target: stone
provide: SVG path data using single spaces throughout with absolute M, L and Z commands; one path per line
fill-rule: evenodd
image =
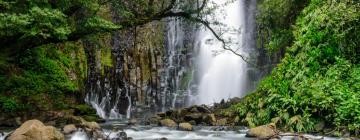
M 150 118 L 146 121 L 145 120 L 145 124 L 149 125 L 152 124 L 159 124 L 159 123 L 162 118 L 157 115 L 154 116 Z
M 87 121 L 83 122 L 82 123 L 81 125 L 87 128 L 92 130 L 99 129 L 101 128 L 99 124 L 95 122 L 85 122 Z
M 168 119 L 164 119 L 160 121 L 161 126 L 174 127 L 178 126 L 177 125 L 176 122 L 172 121 L 174 120 Z
M 127 139 L 127 134 L 126 133 L 122 131 L 123 132 L 119 132 L 116 136 L 116 137 L 122 139 L 120 140 Z
M 227 124 L 227 118 L 223 118 L 216 121 L 216 126 L 226 126 Z
M 193 126 L 189 123 L 181 123 L 180 122 L 179 127 L 180 130 L 191 131 L 193 130 Z
M 204 116 L 203 121 L 209 125 L 216 125 L 216 118 L 214 114 L 208 114 Z
M 63 140 L 65 139 L 63 134 L 58 131 L 55 127 L 51 126 L 46 126 L 41 122 L 38 120 L 30 120 L 25 122 L 11 134 L 8 138 L 8 140 Z
M 251 128 L 251 129 L 247 131 L 246 136 L 247 137 L 255 137 L 259 139 L 268 139 L 278 134 L 277 133 L 276 127 L 274 123 L 271 123 L 271 124 L 259 126 L 254 128 Z
M 128 121 L 128 125 L 134 125 L 138 122 L 137 121 L 136 119 L 131 119 L 129 120 Z
M 184 116 L 184 120 L 188 122 L 193 120 L 198 124 L 200 124 L 202 121 L 202 114 L 200 113 L 191 113 L 193 114 L 189 114 Z
M 98 129 L 94 129 L 96 130 L 91 130 L 91 131 L 86 133 L 90 134 L 91 137 L 92 135 L 92 139 L 97 140 L 105 140 L 107 136 L 101 131 Z
M 195 106 L 191 108 L 190 111 L 190 112 L 195 113 L 199 113 L 199 111 L 196 106 Z
M 163 137 L 161 138 L 159 139 L 161 140 L 169 140 L 167 138 Z
M 211 113 L 211 111 L 204 105 L 200 105 L 202 106 L 196 106 L 196 109 L 199 111 L 197 112 L 204 113 Z
M 65 125 L 63 128 L 63 132 L 66 134 L 70 134 L 76 131 L 77 131 L 77 129 L 75 125 L 73 124 L 68 124 L 70 125 Z

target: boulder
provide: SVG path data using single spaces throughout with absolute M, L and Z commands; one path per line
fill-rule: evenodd
M 210 109 L 206 106 L 204 105 L 200 105 L 202 106 L 196 106 L 196 107 L 198 111 L 198 112 L 203 113 L 211 113 Z
M 277 133 L 276 127 L 274 123 L 271 123 L 271 124 L 260 126 L 253 128 L 251 128 L 251 129 L 247 131 L 246 136 L 247 137 L 255 137 L 259 139 L 268 139 L 278 134 Z
M 216 125 L 216 118 L 214 114 L 208 114 L 204 116 L 203 117 L 203 121 L 209 125 Z
M 180 122 L 179 127 L 180 130 L 191 131 L 193 130 L 193 126 L 189 123 L 181 123 Z
M 193 114 L 189 114 L 184 116 L 184 120 L 188 122 L 193 120 L 198 124 L 200 124 L 202 121 L 202 116 L 204 116 L 200 113 L 191 113 Z
M 101 128 L 99 124 L 95 122 L 87 122 L 85 121 L 84 123 L 83 121 L 81 125 L 89 129 L 93 130 L 100 129 Z
M 63 128 L 63 132 L 66 134 L 70 134 L 76 131 L 77 131 L 77 129 L 75 125 L 73 124 L 68 124 L 70 125 L 65 125 Z
M 178 126 L 177 125 L 176 122 L 172 121 L 174 120 L 168 119 L 164 119 L 160 121 L 161 126 L 174 127 Z
M 192 113 L 199 113 L 199 109 L 198 111 L 197 106 L 195 106 L 191 108 L 188 110 Z
M 128 138 L 126 133 L 122 131 L 122 132 L 117 133 L 116 137 L 120 139 L 121 140 L 125 140 L 126 139 L 127 140 Z
M 58 131 L 55 127 L 51 126 L 46 126 L 41 122 L 38 120 L 29 120 L 24 123 L 11 134 L 8 138 L 8 140 L 64 140 L 64 135 Z
M 227 124 L 227 119 L 225 118 L 223 118 L 216 121 L 216 126 L 226 126 Z
M 159 124 L 159 123 L 162 118 L 157 115 L 154 116 L 149 118 L 145 120 L 145 125 L 158 124 Z
M 131 119 L 129 120 L 128 121 L 128 125 L 134 125 L 138 122 L 137 121 L 136 119 Z

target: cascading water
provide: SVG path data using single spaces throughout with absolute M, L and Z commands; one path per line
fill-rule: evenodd
M 199 51 L 197 63 L 198 69 L 197 73 L 199 79 L 198 96 L 196 104 L 209 104 L 233 97 L 243 97 L 249 90 L 249 82 L 248 74 L 249 68 L 247 63 L 240 57 L 229 51 L 224 51 L 222 42 L 218 41 L 212 33 L 208 29 L 199 30 L 196 42 L 199 48 Z M 247 18 L 250 8 L 248 7 L 256 4 L 255 0 L 248 1 L 242 0 L 238 0 L 231 3 L 226 3 L 222 0 L 212 0 L 213 3 L 208 6 L 219 6 L 219 8 L 215 10 L 214 15 L 208 17 L 209 20 L 215 22 L 220 20 L 222 26 L 213 29 L 219 34 L 223 33 L 221 37 L 225 39 L 228 47 L 247 58 L 250 57 L 252 44 L 248 42 L 254 41 L 251 35 L 253 26 L 250 25 L 248 20 L 252 18 Z
M 93 56 L 89 60 L 89 78 L 87 90 L 87 95 L 85 101 L 96 109 L 99 116 L 106 119 L 116 119 L 129 118 L 131 112 L 136 115 L 138 110 L 142 111 L 148 108 L 154 111 L 164 111 L 171 108 L 183 107 L 188 105 L 197 104 L 208 104 L 232 97 L 240 97 L 246 93 L 253 87 L 250 83 L 254 81 L 249 74 L 250 68 L 240 57 L 227 51 L 223 51 L 221 42 L 217 41 L 211 32 L 205 29 L 194 31 L 193 26 L 189 26 L 179 18 L 168 18 L 166 21 L 164 51 L 162 56 L 151 55 L 151 50 L 149 56 L 155 58 L 150 58 L 149 69 L 157 69 L 150 73 L 151 77 L 149 81 L 150 85 L 145 88 L 137 81 L 142 79 L 136 74 L 132 74 L 135 69 L 137 74 L 141 71 L 135 62 L 135 56 L 127 56 L 126 51 L 134 47 L 132 44 L 136 43 L 134 35 L 136 31 L 129 31 L 124 34 L 115 33 L 112 37 L 112 54 L 114 59 L 115 67 L 105 71 L 106 75 L 101 76 L 99 69 L 102 63 L 95 59 L 97 51 L 92 50 Z M 256 53 L 253 48 L 254 44 L 253 34 L 254 30 L 252 17 L 255 13 L 249 13 L 256 8 L 256 0 L 238 0 L 233 3 L 226 4 L 221 0 L 212 0 L 208 6 L 220 5 L 213 15 L 207 17 L 209 21 L 214 22 L 221 21 L 225 26 L 216 25 L 212 27 L 219 33 L 224 32 L 222 36 L 226 41 L 230 41 L 229 47 L 246 57 L 251 57 L 252 53 Z M 146 94 L 137 95 L 137 90 L 131 90 L 136 87 L 141 90 L 145 90 Z M 198 53 L 198 56 L 193 61 L 193 52 Z M 137 100 L 145 98 L 147 101 L 143 103 Z M 192 51 L 194 46 L 199 51 Z M 116 15 L 114 15 L 114 21 L 118 20 Z M 162 61 L 157 61 L 162 57 Z M 131 81 L 135 75 L 135 80 Z
M 163 106 L 164 104 L 162 111 L 165 111 L 165 106 L 170 107 L 170 105 L 173 109 L 175 107 L 176 97 L 177 97 L 179 93 L 180 80 L 186 69 L 185 67 L 181 65 L 183 54 L 181 54 L 181 49 L 183 49 L 184 45 L 184 34 L 183 29 L 181 23 L 181 19 L 177 18 L 171 18 L 167 20 L 166 37 L 166 45 L 165 49 L 166 53 L 165 72 L 162 79 L 163 79 L 162 85 L 164 86 L 162 92 L 163 97 L 167 97 L 168 98 L 163 98 Z

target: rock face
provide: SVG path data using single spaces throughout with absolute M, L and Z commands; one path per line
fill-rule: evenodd
M 177 125 L 176 122 L 172 121 L 174 120 L 168 119 L 164 119 L 160 121 L 161 126 L 174 127 L 178 126 Z
M 29 120 L 24 123 L 11 134 L 8 138 L 8 140 L 64 140 L 64 135 L 58 131 L 55 127 L 51 126 L 46 126 L 41 122 L 38 120 Z
M 272 123 L 272 124 L 265 125 L 256 127 L 255 128 L 251 128 L 246 134 L 246 137 L 256 137 L 260 139 L 267 139 L 272 137 L 278 134 L 277 133 L 277 132 L 275 124 Z
M 77 129 L 75 125 L 73 124 L 68 124 L 70 125 L 65 125 L 63 129 L 63 131 L 65 134 L 69 134 L 75 132 Z
M 193 130 L 193 126 L 189 123 L 181 123 L 180 122 L 179 127 L 180 130 L 191 131 Z

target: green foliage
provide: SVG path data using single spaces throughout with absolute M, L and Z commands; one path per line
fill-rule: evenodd
M 309 2 L 309 0 L 260 0 L 258 5 L 259 13 L 256 18 L 258 26 L 258 42 L 260 46 L 266 48 L 272 52 L 275 52 L 290 46 L 294 38 L 292 34 L 292 25 L 295 23 L 297 15 L 299 15 L 302 10 Z
M 100 9 L 100 2 L 93 0 L 76 0 L 72 1 L 66 0 L 55 1 L 57 2 L 38 0 L 25 1 L 27 2 L 17 1 L 8 2 L 6 1 L 0 1 L 0 38 L 3 41 L 11 40 L 24 41 L 36 39 L 39 41 L 48 39 L 55 40 L 66 40 L 72 35 L 77 34 L 75 35 L 85 34 L 90 31 L 94 33 L 108 31 L 112 31 L 120 28 L 120 26 L 116 25 L 111 21 L 104 19 L 103 17 L 97 16 L 97 13 Z
M 4 84 L 0 84 L 0 110 L 6 112 L 40 110 L 67 108 L 66 96 L 72 96 L 82 88 L 82 81 L 85 75 L 83 64 L 85 60 L 78 60 L 81 59 L 85 59 L 82 52 L 83 50 L 71 44 L 67 44 L 63 46 L 44 46 L 32 49 L 28 49 L 20 54 L 16 57 L 18 66 L 13 66 L 11 65 L 7 66 L 7 71 L 2 71 L 0 74 L 0 82 Z M 79 55 L 75 57 L 71 54 Z M 6 67 L 4 64 L 2 67 Z M 62 47 L 66 48 L 62 49 Z
M 359 76 L 360 72 L 359 53 L 360 39 L 359 41 L 360 17 L 360 5 L 356 2 L 312 0 L 297 19 L 296 26 L 294 29 L 294 42 L 281 62 L 266 79 L 264 79 L 256 92 L 246 97 L 243 102 L 234 107 L 238 112 L 244 123 L 253 126 L 274 122 L 283 129 L 292 131 L 309 132 L 315 131 L 316 124 L 324 121 L 327 127 L 346 128 L 352 132 L 360 129 L 360 92 L 359 88 L 360 80 Z

